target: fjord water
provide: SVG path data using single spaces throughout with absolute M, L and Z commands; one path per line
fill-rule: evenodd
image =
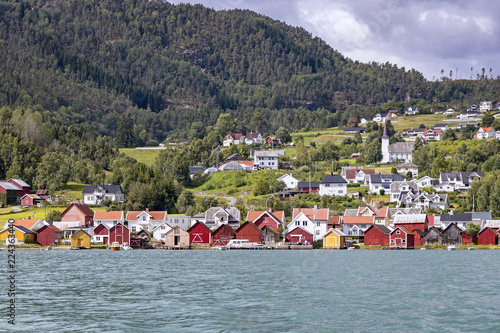
M 111 252 L 103 250 L 59 251 L 17 251 L 17 289 L 16 331 L 29 332 L 376 332 L 446 332 L 467 331 L 500 332 L 500 251 L 374 251 L 366 250 L 344 251 L 172 251 L 159 250 Z M 7 323 L 6 312 L 3 305 L 0 331 L 13 329 Z M 4 264 L 0 272 L 6 272 Z

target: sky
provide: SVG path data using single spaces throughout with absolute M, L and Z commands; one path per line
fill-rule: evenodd
M 463 79 L 476 78 L 485 69 L 484 75 L 496 77 L 500 74 L 500 1 L 494 0 L 307 0 L 168 0 L 172 3 L 198 3 L 217 10 L 228 9 L 247 9 L 294 26 L 302 27 L 325 42 L 348 58 L 365 62 L 375 61 L 381 63 L 389 62 L 408 69 L 413 68 L 421 72 L 429 80 L 435 80 L 442 77 L 442 69 L 445 77 L 450 77 L 451 70 L 453 79 Z

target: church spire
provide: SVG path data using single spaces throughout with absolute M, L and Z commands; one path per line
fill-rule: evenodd
M 384 123 L 384 127 L 383 138 L 388 138 L 387 131 L 387 125 L 385 121 Z

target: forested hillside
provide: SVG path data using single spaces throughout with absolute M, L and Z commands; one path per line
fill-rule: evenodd
M 374 108 L 397 107 L 420 103 L 463 103 L 474 97 L 487 97 L 488 92 L 481 80 L 438 83 L 427 83 L 419 71 L 406 69 L 389 64 L 364 64 L 348 60 L 319 38 L 314 38 L 306 31 L 246 10 L 216 11 L 197 5 L 172 5 L 158 1 L 134 0 L 118 1 L 33 1 L 28 2 L 0 1 L 0 105 L 14 108 L 39 105 L 43 121 L 54 125 L 89 124 L 98 135 L 114 138 L 119 121 L 127 113 L 132 117 L 135 144 L 143 144 L 152 139 L 162 142 L 167 136 L 189 138 L 204 136 L 199 126 L 214 125 L 220 113 L 229 111 L 239 122 L 241 131 L 255 129 L 270 134 L 282 126 L 294 130 L 306 127 L 318 128 L 345 124 L 349 114 L 359 115 L 372 112 Z

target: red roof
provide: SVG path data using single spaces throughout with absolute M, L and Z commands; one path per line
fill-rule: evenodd
M 71 203 L 60 215 L 61 217 L 66 214 L 67 211 L 73 206 L 80 210 L 85 216 L 92 217 L 93 219 L 94 212 L 90 208 L 88 205 L 80 203 Z
M 372 216 L 344 216 L 342 219 L 342 224 L 373 224 L 374 222 L 374 217 Z
M 61 232 L 61 230 L 55 226 L 53 225 L 46 225 L 45 227 L 50 229 L 56 232 Z
M 17 226 L 21 226 L 31 230 L 31 229 L 38 221 L 38 219 L 22 219 L 20 220 L 15 220 L 14 225 Z
M 429 215 L 427 216 L 428 222 L 428 227 L 434 226 L 434 220 L 435 216 Z
M 123 212 L 121 211 L 95 211 L 94 214 L 94 220 L 118 220 L 122 219 L 122 216 Z
M 329 223 L 332 224 L 338 224 L 340 221 L 340 216 L 330 216 L 329 219 Z
M 358 212 L 358 216 L 361 216 L 362 211 L 363 211 L 367 208 L 372 211 L 375 215 L 377 217 L 386 217 L 387 215 L 387 211 L 388 207 L 386 206 L 382 206 L 384 207 L 359 207 Z
M 166 218 L 166 211 L 148 211 L 150 212 L 144 211 L 128 211 L 127 213 L 126 220 L 131 221 L 138 220 L 138 215 L 142 213 L 143 212 L 145 212 L 151 216 L 150 220 L 165 220 Z
M 246 220 L 248 221 L 255 222 L 261 215 L 265 213 L 265 211 L 248 211 Z M 276 212 L 267 213 L 269 214 L 276 218 L 278 221 L 283 222 L 284 222 L 284 211 L 274 211 Z
M 329 209 L 327 208 L 320 208 L 316 209 L 312 208 L 294 208 L 293 211 L 293 215 L 292 219 L 294 219 L 302 212 L 307 217 L 311 220 L 328 220 L 329 218 Z
M 243 135 L 242 133 L 231 133 L 227 135 L 224 138 L 224 140 L 229 139 L 227 138 L 231 137 L 235 140 L 239 140 Z

